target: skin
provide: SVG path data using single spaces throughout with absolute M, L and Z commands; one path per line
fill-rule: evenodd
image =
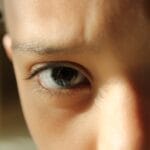
M 150 58 L 150 21 L 149 0 L 92 0 L 62 0 L 58 1 L 54 0 L 4 0 L 5 12 L 5 16 L 8 32 L 3 41 L 7 53 L 13 64 L 15 72 L 23 110 L 29 129 L 38 149 L 43 150 L 138 150 L 146 150 L 150 149 L 150 95 L 149 91 L 150 87 Z M 44 63 L 48 64 L 53 61 L 65 61 L 79 64 L 88 70 L 88 78 L 91 84 L 86 88 L 82 87 L 73 89 L 45 89 L 39 80 L 38 74 L 34 78 L 28 79 L 25 78 L 31 73 L 32 68 L 42 65 Z

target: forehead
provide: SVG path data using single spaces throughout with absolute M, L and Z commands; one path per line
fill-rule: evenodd
M 87 0 L 83 0 L 79 1 L 71 0 L 70 1 L 66 0 L 58 0 L 60 1 L 52 0 L 29 0 L 23 1 L 25 0 L 18 0 L 20 1 L 14 0 L 10 1 L 5 0 L 6 15 L 6 19 L 8 27 L 9 30 L 12 36 L 17 40 L 16 38 L 19 37 L 19 39 L 26 40 L 24 39 L 34 37 L 42 39 L 40 38 L 42 37 L 45 41 L 48 37 L 52 37 L 51 40 L 56 41 L 61 39 L 61 40 L 65 39 L 76 40 L 77 36 L 79 41 L 83 40 L 78 38 L 83 35 L 83 31 L 85 27 L 85 23 L 87 19 L 87 17 L 91 17 L 88 15 L 92 15 L 89 11 L 89 5 L 91 9 L 95 9 L 96 12 L 99 9 L 95 7 L 98 1 L 93 1 L 91 2 Z M 91 3 L 93 8 L 91 8 Z M 17 28 L 17 33 L 16 31 Z M 63 35 L 63 39 L 62 38 Z
M 63 45 L 68 44 L 72 45 L 73 43 L 80 44 L 84 42 L 88 42 L 94 40 L 99 40 L 100 43 L 102 39 L 101 38 L 106 37 L 115 38 L 115 36 L 119 37 L 123 37 L 125 33 L 129 33 L 133 29 L 140 29 L 141 24 L 146 25 L 145 30 L 147 32 L 148 21 L 149 17 L 149 4 L 148 0 L 85 0 L 36 0 L 5 0 L 5 7 L 7 26 L 10 33 L 14 41 L 30 41 L 35 39 L 41 42 L 50 43 L 53 45 Z

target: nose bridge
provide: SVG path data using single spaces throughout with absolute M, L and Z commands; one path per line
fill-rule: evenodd
M 145 150 L 143 149 L 144 143 L 144 131 L 142 125 L 142 120 L 143 122 L 140 112 L 140 107 L 138 99 L 135 92 L 127 81 L 120 79 L 119 80 L 115 80 L 108 83 L 108 86 L 104 87 L 102 94 L 103 99 L 96 102 L 101 101 L 100 106 L 99 120 L 98 143 L 98 150 L 105 150 L 103 149 L 112 150 Z

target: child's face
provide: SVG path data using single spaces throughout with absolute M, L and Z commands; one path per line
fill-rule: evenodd
M 12 41 L 7 37 L 4 38 L 4 42 L 7 52 L 13 63 L 15 71 L 19 89 L 23 111 L 28 125 L 32 135 L 39 149 L 44 150 L 146 150 L 150 149 L 150 57 L 150 19 L 149 0 L 50 0 L 5 0 L 5 7 L 7 27 Z

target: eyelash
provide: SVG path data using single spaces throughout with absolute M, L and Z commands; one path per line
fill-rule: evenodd
M 39 67 L 38 65 L 32 68 L 31 72 L 27 78 L 25 79 L 29 80 L 33 78 L 38 75 L 44 71 L 48 70 L 49 69 L 53 69 L 57 67 L 70 67 L 68 68 L 73 69 L 82 74 L 87 81 L 87 85 L 85 86 L 91 86 L 91 76 L 89 72 L 82 66 L 73 62 L 63 61 L 53 61 L 55 62 L 51 62 L 39 64 Z

